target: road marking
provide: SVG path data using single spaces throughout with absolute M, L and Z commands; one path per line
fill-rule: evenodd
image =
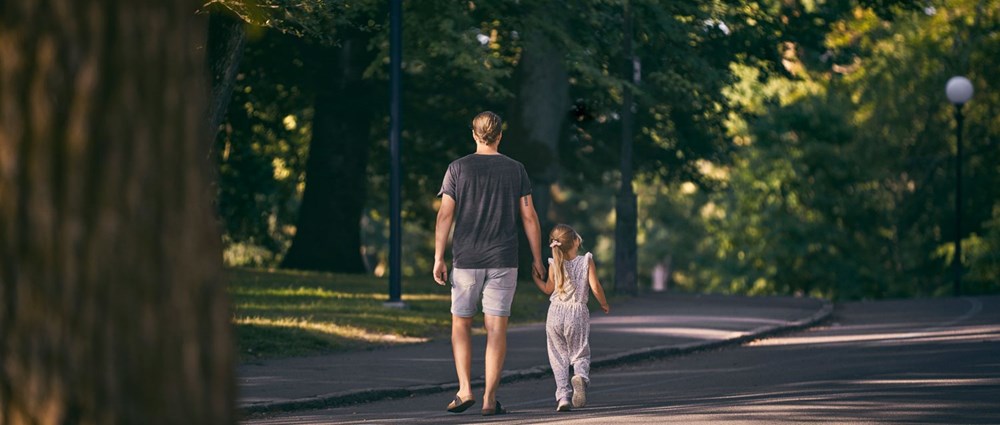
M 958 386 L 985 385 L 989 386 L 1000 385 L 1000 378 L 966 378 L 964 379 L 891 379 L 867 380 L 846 381 L 847 384 L 895 385 L 909 385 L 932 386 Z
M 841 343 L 898 340 L 934 337 L 946 337 L 957 334 L 962 334 L 962 329 L 948 329 L 973 317 L 982 311 L 982 303 L 979 299 L 965 297 L 961 299 L 969 303 L 971 307 L 958 317 L 947 322 L 907 332 L 890 332 L 866 334 L 833 335 L 823 336 L 812 336 L 782 337 L 765 339 L 751 342 L 749 346 L 770 346 Z M 990 333 L 993 329 L 986 329 Z
M 967 312 L 961 316 L 951 321 L 941 325 L 939 325 L 931 329 L 951 326 L 961 322 L 967 320 L 972 317 L 979 313 L 982 309 L 982 302 L 976 298 L 963 297 L 962 299 L 972 304 L 971 308 Z

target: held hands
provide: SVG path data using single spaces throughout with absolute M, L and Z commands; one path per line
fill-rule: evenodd
M 442 260 L 435 260 L 433 268 L 433 275 L 435 282 L 442 286 L 446 284 L 448 277 L 447 264 Z
M 531 276 L 536 285 L 543 293 L 550 294 L 551 290 L 547 290 L 547 285 L 548 273 L 541 264 L 541 260 L 535 260 L 532 265 L 532 271 Z
M 532 276 L 537 282 L 539 281 L 544 282 L 547 277 L 547 272 L 541 260 L 536 258 L 532 264 Z
M 545 280 L 544 280 L 538 276 L 538 274 L 533 271 L 531 276 L 533 280 L 540 289 L 544 288 L 545 284 Z

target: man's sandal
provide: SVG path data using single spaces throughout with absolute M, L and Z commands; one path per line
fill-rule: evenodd
M 501 415 L 509 413 L 506 409 L 504 409 L 500 402 L 496 400 L 494 409 L 481 409 L 482 416 L 486 416 Z
M 463 401 L 457 394 L 454 399 L 447 407 L 447 411 L 454 413 L 459 413 L 463 412 L 473 405 L 475 404 L 475 399 L 471 398 Z

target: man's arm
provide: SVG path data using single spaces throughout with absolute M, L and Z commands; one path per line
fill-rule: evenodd
M 532 202 L 531 194 L 521 197 L 519 205 L 520 214 L 533 259 L 532 270 L 534 276 L 543 279 L 546 275 L 545 269 L 541 260 L 541 250 L 540 246 L 541 232 L 538 218 Z
M 452 226 L 455 207 L 455 201 L 450 195 L 444 194 L 441 198 L 441 204 L 437 216 L 435 232 L 435 248 L 433 272 L 434 280 L 440 285 L 444 285 L 447 281 L 447 265 L 444 259 L 445 252 Z

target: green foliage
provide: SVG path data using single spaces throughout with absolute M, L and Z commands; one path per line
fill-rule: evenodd
M 632 85 L 622 49 L 624 0 L 484 2 L 427 1 L 404 3 L 404 270 L 418 277 L 429 271 L 436 194 L 446 163 L 473 150 L 466 125 L 482 109 L 504 111 L 518 87 L 515 75 L 527 35 L 546 37 L 563 55 L 575 101 L 566 137 L 558 143 L 559 183 L 553 190 L 553 219 L 575 225 L 598 258 L 602 277 L 612 276 L 614 205 L 621 129 L 619 119 L 625 89 L 635 93 L 640 274 L 647 275 L 654 264 L 670 257 L 676 284 L 685 289 L 755 294 L 807 294 L 839 298 L 871 298 L 949 293 L 954 217 L 954 122 L 942 88 L 950 75 L 966 74 L 977 88 L 975 99 L 966 106 L 963 232 L 967 288 L 977 293 L 1000 290 L 1000 211 L 999 94 L 990 79 L 1000 60 L 1000 4 L 995 0 L 950 0 L 920 4 L 897 0 L 801 1 L 754 0 L 693 2 L 633 1 L 635 50 L 642 67 L 642 82 Z M 232 262 L 269 265 L 283 254 L 294 228 L 311 128 L 314 45 L 337 45 L 337 37 L 350 31 L 364 31 L 377 58 L 366 66 L 365 79 L 387 82 L 388 34 L 384 2 L 286 2 L 274 0 L 240 4 L 219 0 L 207 6 L 224 7 L 267 29 L 254 30 L 225 131 L 216 149 L 221 161 L 220 198 Z M 388 226 L 388 118 L 386 109 L 372 127 L 364 249 L 371 266 L 384 265 Z
M 560 154 L 565 172 L 563 182 L 576 187 L 599 181 L 602 174 L 616 170 L 619 162 L 620 130 L 619 117 L 624 90 L 634 91 L 637 129 L 635 143 L 635 166 L 640 172 L 662 176 L 669 181 L 697 179 L 695 163 L 701 159 L 718 160 L 728 152 L 722 123 L 729 109 L 722 91 L 732 80 L 730 64 L 743 58 L 755 58 L 758 52 L 747 50 L 743 44 L 754 38 L 739 21 L 744 17 L 740 9 L 713 2 L 632 2 L 634 18 L 634 53 L 641 67 L 641 82 L 635 85 L 630 82 L 633 66 L 626 59 L 622 50 L 622 2 L 595 2 L 589 11 L 590 22 L 603 25 L 607 32 L 593 32 L 586 26 L 573 25 L 569 38 L 581 43 L 567 46 L 575 55 L 571 63 L 573 97 L 578 99 L 572 137 L 562 147 Z
M 382 2 L 353 0 L 210 0 L 204 4 L 203 9 L 212 13 L 230 13 L 237 16 L 248 24 L 260 28 L 271 28 L 286 34 L 328 44 L 336 44 L 340 32 L 347 28 L 376 30 L 379 22 L 368 18 L 371 11 L 380 7 L 384 8 Z
M 965 285 L 964 291 L 971 293 L 983 293 L 996 292 L 1000 276 L 1000 205 L 994 205 L 992 218 L 983 225 L 984 236 L 973 234 L 963 241 L 963 252 L 967 252 L 971 266 Z
M 306 9 L 283 10 L 279 2 L 250 4 L 224 1 L 208 4 L 213 7 L 225 6 L 251 23 L 250 38 L 225 126 L 216 147 L 220 164 L 219 209 L 226 228 L 227 262 L 231 265 L 276 265 L 291 241 L 304 183 L 305 162 L 311 137 L 312 107 L 316 82 L 328 77 L 315 74 L 318 54 L 333 54 L 314 45 L 335 44 L 338 35 L 357 30 L 371 32 L 370 50 L 377 52 L 376 59 L 369 65 L 364 78 L 383 82 L 387 80 L 388 33 L 383 2 L 304 2 L 315 14 L 330 14 L 346 8 L 351 12 L 338 18 L 308 18 L 300 13 Z M 407 120 L 403 138 L 405 164 L 408 175 L 404 182 L 405 220 L 419 224 L 407 227 L 415 237 L 425 233 L 433 217 L 432 192 L 436 192 L 445 163 L 469 150 L 467 121 L 481 109 L 496 108 L 511 94 L 504 84 L 511 73 L 516 47 L 509 32 L 501 33 L 499 21 L 490 18 L 491 11 L 453 2 L 405 2 L 404 38 L 406 55 L 403 111 Z M 387 230 L 388 163 L 379 159 L 388 157 L 388 107 L 371 130 L 373 160 L 369 162 L 370 208 L 367 233 L 371 243 Z M 413 270 L 431 256 L 425 243 L 413 243 L 406 260 L 414 263 L 406 269 Z M 369 259 L 376 261 L 384 256 L 382 252 L 368 253 Z M 477 37 L 490 36 L 489 43 L 481 43 Z M 380 97 L 388 93 L 372 93 Z
M 296 77 L 306 73 L 305 65 L 298 57 L 296 40 L 275 34 L 252 42 L 244 55 L 243 71 L 238 76 L 224 128 L 218 135 L 215 150 L 219 167 L 217 206 L 225 228 L 226 264 L 248 266 L 275 265 L 289 245 L 294 231 L 293 227 L 305 182 L 304 170 L 311 136 L 312 110 L 308 87 Z
M 439 188 L 444 171 L 449 162 L 472 151 L 468 125 L 477 112 L 488 109 L 499 111 L 511 95 L 510 80 L 520 47 L 517 33 L 508 26 L 504 15 L 497 15 L 490 2 L 455 2 L 443 0 L 404 2 L 403 39 L 403 132 L 401 140 L 404 172 L 403 193 L 404 221 L 415 222 L 425 229 L 431 228 L 436 209 L 434 196 Z M 388 103 L 377 132 L 372 135 L 373 147 L 369 173 L 372 184 L 368 205 L 384 217 L 388 216 L 389 169 L 388 158 Z M 366 73 L 367 77 L 388 83 L 388 33 L 379 33 L 372 43 L 378 54 Z M 418 255 L 433 256 L 432 251 L 417 251 Z
M 717 196 L 717 202 L 727 208 L 726 217 L 709 218 L 711 231 L 728 236 L 727 245 L 732 248 L 722 250 L 722 259 L 732 261 L 735 274 L 743 279 L 730 279 L 728 290 L 758 293 L 789 293 L 797 291 L 813 295 L 837 295 L 856 296 L 872 288 L 860 288 L 866 277 L 878 284 L 878 266 L 867 263 L 872 257 L 856 255 L 860 244 L 885 247 L 887 234 L 871 201 L 879 201 L 868 170 L 855 161 L 864 155 L 866 145 L 851 143 L 854 135 L 847 114 L 849 103 L 837 97 L 806 97 L 785 107 L 775 106 L 751 124 L 753 144 L 742 152 L 733 167 L 726 191 Z
M 848 66 L 829 61 L 825 67 L 805 66 L 789 57 L 784 64 L 794 77 L 765 77 L 753 67 L 737 68 L 741 79 L 727 92 L 733 104 L 747 113 L 732 116 L 727 126 L 736 148 L 718 190 L 700 203 L 700 214 L 688 213 L 673 227 L 690 228 L 693 236 L 707 229 L 706 242 L 675 242 L 674 252 L 695 251 L 695 261 L 682 265 L 675 278 L 690 289 L 743 293 L 800 293 L 838 298 L 871 298 L 950 294 L 955 185 L 953 119 L 943 92 L 944 83 L 952 74 L 966 74 L 978 89 L 990 86 L 985 76 L 997 67 L 995 30 L 998 21 L 997 2 L 954 1 L 945 8 L 897 13 L 891 23 L 870 12 L 859 10 L 832 25 L 835 29 L 825 39 L 829 58 L 848 57 Z M 997 123 L 992 112 L 1000 103 L 999 94 L 982 89 L 966 108 L 963 220 L 967 292 L 996 292 L 1000 287 L 995 250 L 998 168 Z M 705 215 L 708 208 L 718 213 Z

